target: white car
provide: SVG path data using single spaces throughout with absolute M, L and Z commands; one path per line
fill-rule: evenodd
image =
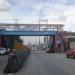
M 4 48 L 0 48 L 0 55 L 3 55 L 7 53 L 6 49 Z
M 37 47 L 32 47 L 32 51 L 37 51 L 38 50 Z

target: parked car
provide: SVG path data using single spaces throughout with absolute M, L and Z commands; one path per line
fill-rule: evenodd
M 67 59 L 68 58 L 70 57 L 75 58 L 75 49 L 72 49 L 66 52 Z
M 6 50 L 7 55 L 8 54 L 10 53 L 10 49 L 8 47 Z
M 0 55 L 2 55 L 7 54 L 7 50 L 4 48 L 0 48 Z
M 37 47 L 32 47 L 32 51 L 37 51 L 38 50 Z

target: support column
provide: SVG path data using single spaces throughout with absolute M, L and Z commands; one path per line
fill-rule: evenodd
M 55 52 L 58 52 L 58 35 L 56 33 L 54 36 L 54 44 Z
M 64 40 L 64 31 L 61 31 L 61 35 L 62 43 L 62 52 L 64 52 L 64 42 L 63 44 Z
M 1 35 L 0 37 L 0 48 L 1 46 Z

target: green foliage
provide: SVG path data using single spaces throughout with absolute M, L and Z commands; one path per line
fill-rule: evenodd
M 75 38 L 69 38 L 67 39 L 71 42 L 74 42 L 75 40 Z
M 20 43 L 24 43 L 23 42 L 20 38 L 19 36 L 5 36 L 5 42 L 8 48 L 12 48 L 11 49 L 15 47 L 13 47 L 15 43 L 15 40 Z

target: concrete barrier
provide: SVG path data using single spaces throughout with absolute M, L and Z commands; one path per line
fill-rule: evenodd
M 9 73 L 14 73 L 18 71 L 22 65 L 23 63 L 26 59 L 30 53 L 30 51 L 18 51 L 12 54 L 9 54 L 8 57 L 8 62 L 6 66 L 3 71 L 3 73 L 6 73 L 4 74 Z

